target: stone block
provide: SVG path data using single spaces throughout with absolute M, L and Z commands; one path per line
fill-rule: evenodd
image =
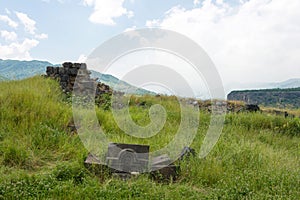
M 77 75 L 78 71 L 76 68 L 71 68 L 68 70 L 70 75 L 75 76 Z
M 110 143 L 108 149 L 107 158 L 107 163 L 109 167 L 118 171 L 131 173 L 129 172 L 140 172 L 140 173 L 144 172 L 148 170 L 149 150 L 149 146 L 147 145 L 124 144 L 117 143 Z
M 64 68 L 72 68 L 73 67 L 73 63 L 69 62 L 66 62 L 62 64 Z
M 178 178 L 180 171 L 180 166 L 172 165 L 165 166 L 161 166 L 157 165 L 157 170 L 152 171 L 150 174 L 152 178 L 153 179 L 160 182 L 168 182 L 172 180 L 172 181 L 176 181 Z
M 49 76 L 53 74 L 54 70 L 52 66 L 48 66 L 46 69 L 46 74 Z

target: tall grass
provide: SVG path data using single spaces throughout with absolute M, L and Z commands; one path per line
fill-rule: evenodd
M 57 82 L 40 77 L 35 77 L 25 80 L 0 83 L 0 199 L 137 199 L 281 199 L 298 199 L 300 195 L 300 136 L 299 119 L 286 118 L 258 113 L 250 113 L 228 114 L 225 121 L 223 132 L 219 141 L 210 154 L 205 158 L 192 157 L 181 162 L 181 174 L 178 180 L 172 183 L 159 183 L 149 178 L 147 174 L 142 175 L 125 182 L 111 177 L 106 173 L 96 175 L 84 167 L 83 163 L 87 152 L 78 136 L 70 133 L 67 126 L 72 117 L 71 104 L 64 100 Z M 175 97 L 160 96 L 162 97 L 144 96 L 146 97 L 132 97 L 130 103 L 130 113 L 133 119 L 137 124 L 146 125 L 150 122 L 148 113 L 150 106 L 159 103 L 165 107 L 167 114 L 167 122 L 161 131 L 156 135 L 148 139 L 141 139 L 126 135 L 117 125 L 111 112 L 107 109 L 97 108 L 97 117 L 107 136 L 114 142 L 125 142 L 151 145 L 152 150 L 158 149 L 164 146 L 174 137 L 181 118 L 179 105 Z M 210 114 L 201 110 L 198 132 L 191 146 L 198 152 L 209 125 Z

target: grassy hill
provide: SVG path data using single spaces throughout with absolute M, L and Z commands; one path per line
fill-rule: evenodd
M 8 80 L 8 79 L 2 76 L 0 76 L 0 81 L 4 81 Z
M 128 93 L 132 94 L 143 95 L 149 94 L 151 95 L 155 95 L 155 93 L 144 89 L 135 87 L 136 86 L 131 85 L 124 81 L 120 80 L 117 78 L 109 74 L 102 74 L 93 70 L 91 70 L 91 77 L 94 78 L 99 78 L 99 80 L 105 84 L 106 84 L 113 88 L 118 88 L 118 90 Z
M 137 199 L 296 199 L 300 196 L 300 119 L 253 113 L 227 114 L 222 136 L 213 150 L 204 160 L 195 157 L 185 161 L 181 164 L 181 174 L 177 182 L 166 184 L 153 181 L 146 175 L 142 175 L 127 181 L 123 181 L 113 178 L 106 174 L 96 176 L 84 168 L 83 161 L 88 153 L 82 144 L 78 135 L 70 133 L 67 127 L 72 117 L 72 111 L 71 104 L 65 100 L 56 82 L 42 77 L 35 77 L 24 80 L 5 82 L 0 82 L 0 199 Z M 145 125 L 149 122 L 148 113 L 149 105 L 159 103 L 165 107 L 167 112 L 167 123 L 160 133 L 148 140 L 137 139 L 126 135 L 117 127 L 110 112 L 97 108 L 96 110 L 99 121 L 106 132 L 113 141 L 146 144 L 159 148 L 165 145 L 172 137 L 180 122 L 180 109 L 175 97 L 163 97 L 147 96 L 143 97 L 133 97 L 130 109 L 133 120 L 140 124 Z M 198 152 L 209 125 L 210 113 L 200 111 L 201 119 L 197 135 L 192 145 Z M 135 106 L 142 101 L 147 102 L 146 106 Z
M 281 89 L 278 88 L 276 89 L 251 90 L 233 91 L 227 96 L 228 100 L 234 100 L 243 101 L 247 103 L 254 104 L 258 104 L 264 106 L 270 107 L 289 108 L 300 108 L 300 87 L 297 88 Z
M 0 58 L 0 75 L 8 79 L 22 79 L 30 77 L 37 75 L 44 74 L 47 66 L 52 66 L 52 64 L 46 61 L 39 61 L 35 60 L 31 61 L 27 61 L 7 60 L 1 60 Z
M 9 79 L 10 80 L 18 80 L 27 78 L 32 77 L 36 75 L 40 75 L 45 74 L 47 65 L 48 66 L 52 66 L 54 65 L 46 61 L 40 61 L 36 60 L 30 61 L 8 60 L 1 60 L 0 58 L 0 81 Z M 140 95 L 151 94 L 151 95 L 156 94 L 152 92 L 141 88 L 138 88 L 118 79 L 118 78 L 108 74 L 102 74 L 98 72 L 91 70 L 91 76 L 94 78 L 101 78 L 98 80 L 112 87 L 113 88 L 118 84 L 119 84 L 118 88 L 120 91 L 127 92 L 125 91 L 132 93 Z M 58 66 L 60 65 L 55 65 Z

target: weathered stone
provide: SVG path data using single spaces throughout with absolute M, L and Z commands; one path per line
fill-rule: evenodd
M 245 110 L 251 112 L 255 112 L 260 111 L 260 109 L 258 105 L 254 104 L 247 104 L 245 108 Z
M 55 67 L 51 66 L 47 67 L 46 72 L 46 77 L 48 77 L 60 80 L 60 85 L 62 89 L 65 93 L 68 93 L 73 92 L 74 89 L 78 89 L 81 93 L 83 95 L 89 95 L 94 93 L 92 92 L 96 92 L 95 97 L 97 99 L 103 94 L 107 94 L 111 95 L 112 91 L 110 87 L 109 86 L 102 83 L 100 83 L 96 81 L 98 79 L 92 79 L 90 76 L 90 72 L 91 71 L 87 70 L 87 67 L 85 63 L 76 63 L 66 62 L 62 64 L 62 67 Z M 75 86 L 75 82 L 76 80 L 76 84 Z
M 153 179 L 160 182 L 168 182 L 172 180 L 172 181 L 176 181 L 179 175 L 180 171 L 180 166 L 173 165 L 163 166 L 159 166 L 158 164 L 157 169 L 158 170 L 155 170 L 150 173 L 152 178 Z
M 61 77 L 61 82 L 65 82 L 68 83 L 69 77 L 69 75 L 65 74 L 64 73 Z
M 158 156 L 153 158 L 151 162 L 152 170 L 156 170 L 158 168 L 155 166 L 168 166 L 171 162 L 171 160 L 167 154 L 163 154 L 165 155 Z
M 54 67 L 53 72 L 54 75 L 58 75 L 59 73 L 59 67 Z
M 184 160 L 182 159 L 186 158 L 193 156 L 196 156 L 196 151 L 193 149 L 189 147 L 184 147 L 182 151 L 178 160 Z
M 51 76 L 49 75 L 53 74 L 54 69 L 52 68 L 54 67 L 49 66 L 46 68 L 46 72 L 47 76 Z
M 111 143 L 110 145 L 109 143 L 108 151 L 106 159 L 107 159 L 107 163 L 109 167 L 118 171 L 131 173 L 129 172 L 139 172 L 141 173 L 147 171 L 148 167 L 149 153 L 149 146 L 147 145 L 122 144 L 116 143 Z
M 171 160 L 167 154 L 163 154 L 165 155 L 158 156 L 153 158 L 151 162 L 151 177 L 156 180 L 159 181 L 165 181 L 176 180 L 178 177 L 180 170 L 180 166 L 175 165 Z
M 60 67 L 58 68 L 59 70 L 59 74 L 62 76 L 67 74 L 67 70 L 65 70 L 65 68 Z
M 73 76 L 76 76 L 78 72 L 79 71 L 75 68 L 70 68 L 69 70 L 69 74 Z
M 66 62 L 62 64 L 64 68 L 71 68 L 73 65 L 74 64 L 70 62 Z
M 87 68 L 87 67 L 86 63 L 81 63 L 80 69 L 86 70 Z

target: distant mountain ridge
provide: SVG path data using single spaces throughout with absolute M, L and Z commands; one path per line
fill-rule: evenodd
M 133 86 L 128 83 L 117 78 L 109 74 L 102 74 L 96 71 L 92 70 L 90 70 L 91 72 L 91 77 L 94 78 L 99 78 L 101 82 L 110 86 L 113 88 L 117 88 L 118 91 L 120 91 L 131 94 L 137 94 L 141 95 L 148 94 L 155 95 L 155 93 L 144 89 Z
M 4 60 L 0 59 L 0 81 L 7 80 L 18 80 L 31 77 L 36 75 L 40 75 L 45 74 L 47 66 L 61 66 L 59 65 L 54 65 L 48 61 L 44 61 L 34 60 L 30 61 L 8 60 Z M 150 94 L 152 95 L 156 93 L 144 89 L 133 86 L 111 75 L 107 74 L 102 74 L 95 71 L 91 70 L 91 77 L 100 79 L 98 80 L 114 88 L 118 85 L 118 90 L 124 92 L 128 93 L 132 93 L 140 95 Z
M 36 60 L 30 61 L 26 61 L 8 60 L 4 60 L 0 59 L 0 76 L 1 76 L 7 79 L 13 80 L 17 80 L 27 78 L 36 75 L 44 74 L 46 70 L 46 66 L 50 66 L 54 65 L 46 61 L 40 61 Z
M 296 88 L 300 87 L 300 78 L 292 78 L 294 79 L 289 79 L 289 80 L 277 83 L 270 83 L 269 86 L 271 88 L 279 88 L 283 89 L 292 88 Z
M 280 88 L 278 89 L 296 88 L 300 87 L 300 78 L 292 78 L 294 79 L 289 79 L 285 81 L 281 82 L 273 82 L 275 83 L 269 82 L 261 82 L 243 83 L 232 83 L 225 85 L 225 87 L 226 93 L 230 93 L 232 91 L 248 90 L 267 89 L 273 89 Z

